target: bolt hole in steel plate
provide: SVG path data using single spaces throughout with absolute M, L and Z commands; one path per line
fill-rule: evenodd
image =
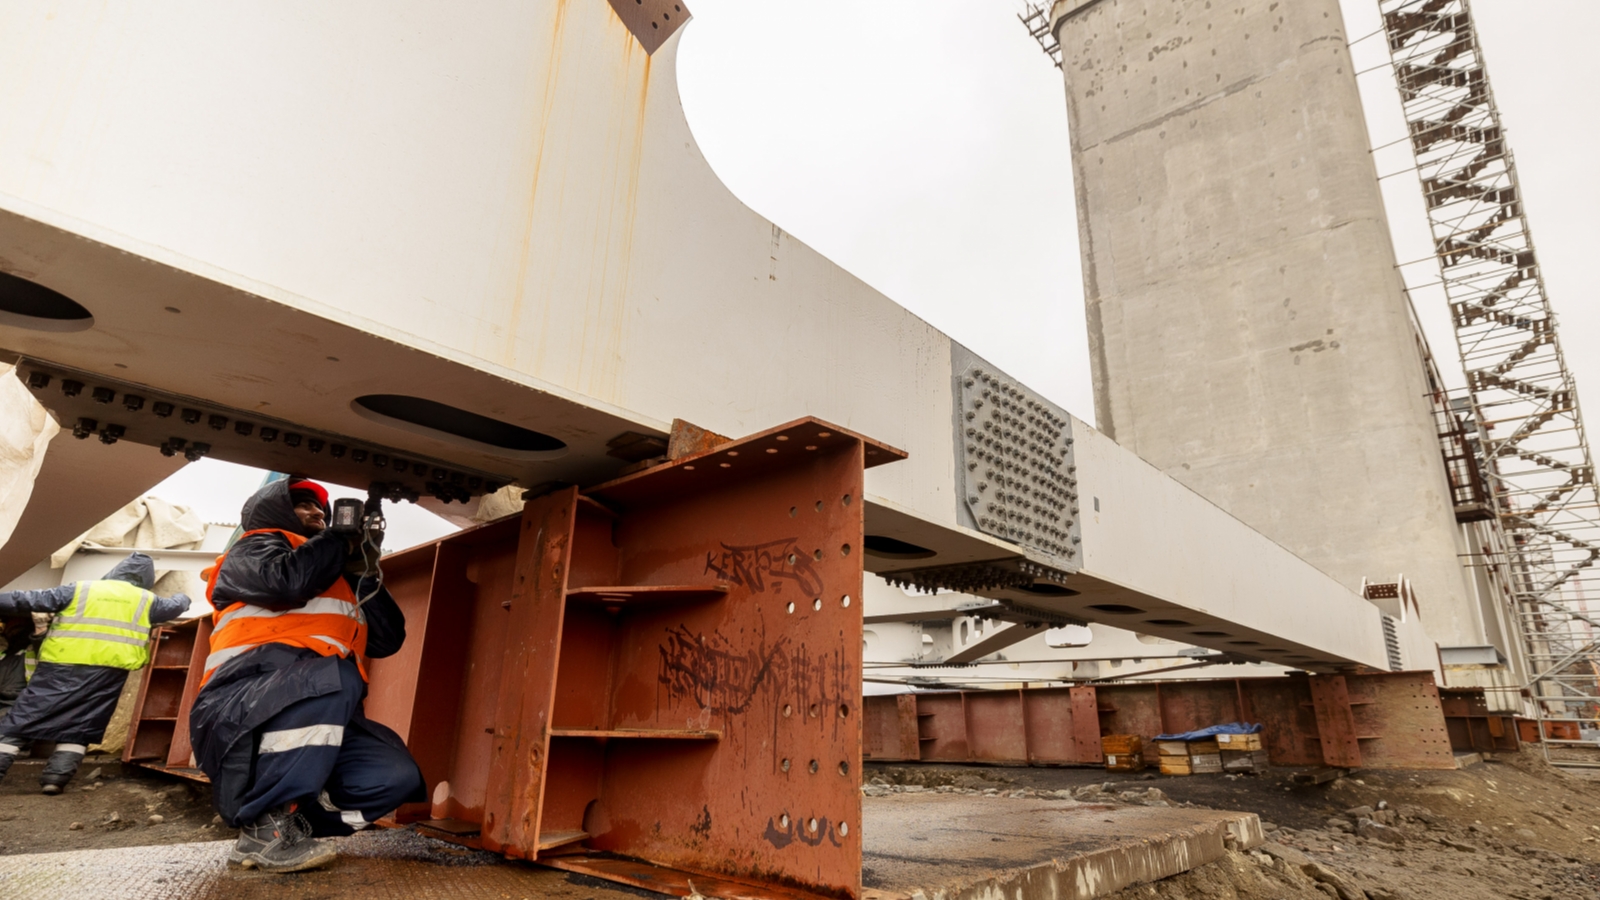
M 0 272 L 0 324 L 37 331 L 58 332 L 80 331 L 92 327 L 94 320 L 89 310 L 63 294 L 16 275 Z

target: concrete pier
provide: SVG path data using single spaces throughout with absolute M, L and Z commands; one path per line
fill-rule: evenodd
M 1417 337 L 1398 272 L 1338 0 L 1237 0 L 1058 0 L 1052 14 L 1063 53 L 1098 427 L 1120 443 L 1354 590 L 1365 576 L 1383 582 L 1402 572 L 1413 581 L 1431 639 L 1447 646 L 1485 642 L 1457 557 L 1457 531 Z

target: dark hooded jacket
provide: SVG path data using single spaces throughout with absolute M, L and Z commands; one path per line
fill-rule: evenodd
M 39 662 L 34 675 L 0 723 L 0 736 L 82 744 L 101 741 L 129 672 L 115 667 Z M 70 583 L 49 589 L 0 593 L 0 616 L 59 612 L 70 603 L 79 584 Z M 123 581 L 149 591 L 155 583 L 155 565 L 149 556 L 135 552 L 112 568 L 102 580 Z M 150 621 L 153 626 L 177 618 L 189 608 L 190 598 L 180 593 L 168 598 L 158 598 L 151 604 Z
M 190 731 L 197 764 L 212 779 L 214 803 L 229 821 L 252 777 L 254 762 L 253 732 L 286 707 L 306 699 L 340 694 L 339 666 L 351 662 L 282 644 L 266 644 L 226 662 L 213 674 L 191 708 Z M 294 549 L 281 534 L 246 535 L 233 545 L 218 572 L 211 599 L 218 611 L 239 601 L 274 609 L 300 608 L 343 577 L 360 598 L 376 591 L 361 608 L 368 627 L 367 657 L 382 658 L 398 652 L 405 638 L 404 616 L 385 588 L 344 572 L 347 556 L 345 538 L 325 530 Z M 294 510 L 286 479 L 262 487 L 243 507 L 240 526 L 248 531 L 268 528 L 306 534 Z

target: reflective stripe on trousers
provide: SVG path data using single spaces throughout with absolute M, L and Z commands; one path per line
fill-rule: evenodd
M 319 805 L 325 810 L 337 815 L 344 824 L 355 831 L 363 830 L 370 824 L 360 811 L 342 809 L 335 805 L 327 791 L 323 789 L 318 798 Z
M 292 729 L 266 732 L 262 734 L 258 753 L 264 754 L 283 752 L 309 747 L 322 746 L 338 747 L 342 744 L 345 726 L 332 724 L 315 724 Z

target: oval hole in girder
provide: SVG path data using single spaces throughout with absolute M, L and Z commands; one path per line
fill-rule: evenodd
M 1230 636 L 1228 632 L 1214 631 L 1196 631 L 1190 633 L 1193 635 L 1203 637 L 1225 637 Z
M 513 459 L 549 459 L 564 455 L 568 449 L 564 441 L 549 435 L 436 401 L 404 395 L 376 394 L 360 396 L 351 402 L 352 409 L 365 418 L 393 427 L 456 444 L 466 444 L 482 452 Z
M 1131 606 L 1119 604 L 1094 604 L 1087 608 L 1111 614 L 1120 615 L 1125 615 L 1140 614 L 1146 612 L 1143 609 Z
M 867 554 L 879 557 L 893 559 L 917 559 L 933 557 L 937 552 L 928 548 L 887 536 L 867 534 L 864 538 L 863 545 Z
M 93 325 L 93 316 L 86 308 L 64 295 L 29 280 L 8 273 L 0 272 L 0 324 L 39 331 L 66 332 L 88 329 Z
M 1187 621 L 1175 619 L 1151 619 L 1146 621 L 1148 624 L 1171 627 L 1190 627 L 1193 623 Z
M 1023 592 L 1037 596 L 1064 597 L 1077 595 L 1081 592 L 1056 584 L 1040 582 L 1021 586 L 1017 589 Z

